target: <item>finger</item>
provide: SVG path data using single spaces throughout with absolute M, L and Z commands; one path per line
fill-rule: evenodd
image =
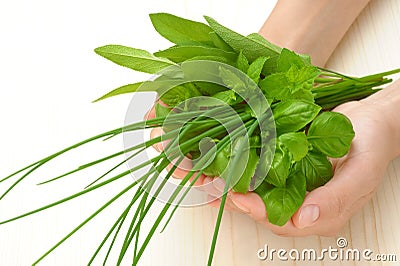
M 336 166 L 335 175 L 327 184 L 312 191 L 307 195 L 301 207 L 292 218 L 292 220 L 296 227 L 300 229 L 307 229 L 318 234 L 330 236 L 337 234 L 353 214 L 365 204 L 373 195 L 383 175 L 386 168 L 373 154 L 368 156 L 349 158 L 342 163 Z
M 158 127 L 157 128 L 153 128 L 150 133 L 150 139 L 153 139 L 159 137 L 165 133 L 162 128 Z M 152 145 L 154 149 L 160 152 L 164 150 L 164 147 L 166 147 L 170 141 L 171 140 L 166 140 L 159 142 Z
M 214 208 L 218 208 L 219 210 L 221 203 L 221 198 L 216 198 L 210 195 L 208 195 L 208 205 Z M 224 210 L 233 211 L 238 211 L 238 210 L 231 201 L 230 201 L 228 197 L 225 202 L 224 209 Z
M 144 120 L 148 120 L 153 119 L 156 117 L 155 105 L 153 105 L 151 109 L 144 115 Z
M 290 219 L 286 224 L 282 226 L 278 226 L 270 223 L 268 219 L 264 203 L 259 195 L 253 192 L 249 192 L 245 194 L 239 193 L 231 192 L 230 197 L 232 201 L 236 208 L 240 209 L 241 212 L 248 215 L 253 219 L 258 222 L 264 225 L 268 228 L 274 233 L 281 236 L 303 236 L 308 234 L 310 232 L 302 231 L 295 227 Z

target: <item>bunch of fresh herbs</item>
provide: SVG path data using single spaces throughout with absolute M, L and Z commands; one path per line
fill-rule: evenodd
M 90 260 L 89 265 L 108 242 L 108 250 L 103 262 L 106 262 L 118 236 L 124 237 L 117 264 L 121 263 L 129 249 L 133 248 L 132 264 L 136 265 L 155 231 L 164 220 L 166 227 L 176 209 L 201 175 L 221 177 L 226 181 L 210 251 L 209 266 L 212 261 L 216 241 L 228 190 L 244 193 L 255 191 L 264 201 L 269 221 L 277 225 L 284 225 L 302 204 L 306 193 L 325 184 L 334 175 L 329 158 L 338 158 L 346 155 L 350 147 L 354 134 L 351 122 L 346 116 L 330 110 L 343 103 L 364 98 L 378 91 L 375 87 L 391 82 L 385 76 L 399 72 L 400 69 L 359 78 L 347 76 L 325 69 L 313 66 L 309 57 L 274 45 L 255 32 L 245 37 L 223 26 L 210 17 L 205 17 L 208 25 L 163 13 L 149 15 L 154 27 L 163 37 L 176 45 L 153 54 L 143 50 L 119 45 L 108 45 L 95 49 L 96 53 L 120 65 L 134 70 L 157 75 L 151 80 L 126 85 L 116 89 L 97 100 L 101 100 L 116 95 L 144 91 L 156 91 L 163 105 L 156 103 L 156 117 L 145 121 L 135 123 L 97 135 L 40 160 L 4 178 L 1 182 L 19 174 L 23 174 L 4 193 L 0 199 L 10 192 L 17 184 L 37 169 L 62 154 L 95 140 L 114 137 L 120 134 L 150 128 L 162 127 L 165 133 L 161 136 L 136 144 L 103 158 L 84 164 L 77 168 L 43 183 L 51 182 L 119 156 L 130 154 L 125 159 L 82 191 L 43 207 L 2 222 L 4 224 L 41 211 L 73 199 L 109 184 L 138 170 L 146 167 L 146 172 L 89 217 L 35 262 L 40 261 L 82 227 L 121 196 L 136 188 L 131 200 L 107 233 Z M 146 215 L 181 161 L 189 157 L 194 165 L 170 197 L 143 241 L 139 241 L 139 232 Z M 118 167 L 152 146 L 166 140 L 170 141 L 160 154 L 116 175 L 109 177 Z M 173 160 L 174 164 L 165 176 L 160 174 Z M 125 232 L 121 229 L 124 224 L 130 224 Z M 155 191 L 150 197 L 148 190 Z M 176 199 L 179 204 L 172 204 Z

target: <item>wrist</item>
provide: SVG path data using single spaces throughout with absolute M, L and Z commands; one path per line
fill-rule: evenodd
M 320 1 L 310 0 L 297 1 L 289 0 L 279 0 L 271 14 L 262 27 L 259 32 L 267 40 L 279 46 L 293 50 L 299 53 L 311 55 L 313 65 L 324 66 L 338 44 L 352 23 L 369 1 L 370 0 L 353 0 L 350 5 L 348 0 L 318 0 Z
M 373 106 L 375 110 L 381 114 L 382 120 L 384 120 L 387 126 L 389 134 L 389 140 L 391 141 L 390 158 L 393 159 L 400 156 L 400 118 L 398 114 L 400 113 L 400 96 L 399 92 L 400 88 L 400 80 L 392 84 L 388 87 L 363 100 L 361 100 L 372 108 Z

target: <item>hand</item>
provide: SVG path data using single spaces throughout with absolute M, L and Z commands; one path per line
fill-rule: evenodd
M 333 178 L 326 184 L 308 193 L 302 205 L 289 221 L 282 227 L 274 225 L 268 222 L 267 215 L 263 201 L 256 193 L 251 192 L 244 194 L 229 191 L 225 209 L 238 211 L 247 214 L 255 220 L 265 225 L 278 235 L 293 236 L 319 235 L 330 236 L 336 235 L 352 216 L 368 202 L 375 192 L 384 174 L 389 162 L 399 154 L 399 143 L 396 143 L 398 129 L 392 126 L 396 124 L 396 118 L 391 116 L 394 110 L 395 102 L 391 103 L 387 99 L 400 85 L 400 80 L 382 91 L 361 101 L 350 102 L 339 106 L 333 110 L 344 114 L 350 119 L 354 127 L 355 135 L 350 151 L 346 156 L 336 159 L 332 159 L 334 174 Z M 210 206 L 219 207 L 220 199 L 216 197 L 223 191 L 224 181 L 220 178 L 211 178 L 203 175 L 196 183 L 197 186 L 211 183 L 214 186 L 207 186 L 207 191 L 211 196 Z M 187 163 L 183 169 L 177 169 L 173 176 L 177 178 L 183 178 L 187 173 L 186 169 L 190 169 L 191 165 Z M 162 134 L 162 130 L 158 128 L 152 131 L 152 137 Z M 150 110 L 149 116 L 154 118 L 154 110 Z M 162 150 L 162 146 L 158 145 L 155 149 Z M 385 105 L 388 101 L 391 105 Z
M 379 104 L 367 98 L 363 101 L 347 103 L 337 107 L 334 111 L 342 113 L 349 117 L 355 130 L 355 136 L 349 153 L 344 157 L 332 160 L 334 171 L 334 177 L 326 184 L 308 193 L 302 205 L 287 224 L 281 227 L 273 225 L 268 222 L 263 202 L 257 194 L 253 193 L 243 194 L 231 193 L 230 197 L 237 207 L 257 221 L 263 223 L 278 235 L 293 236 L 317 235 L 332 236 L 336 235 L 354 214 L 368 202 L 375 192 L 384 174 L 388 164 L 393 158 L 397 156 L 395 131 L 391 126 L 393 119 L 385 113 Z

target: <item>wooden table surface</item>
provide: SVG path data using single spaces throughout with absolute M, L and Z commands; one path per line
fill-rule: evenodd
M 266 228 L 243 215 L 226 211 L 223 216 L 214 262 L 216 266 L 238 265 L 400 265 L 400 158 L 391 163 L 375 196 L 363 209 L 356 214 L 337 237 L 282 237 L 274 235 Z M 4 130 L 1 136 L 2 160 L 0 176 L 4 176 L 17 167 L 93 133 L 119 125 L 125 112 L 124 108 L 107 112 L 106 108 L 128 105 L 127 99 L 116 99 L 114 103 L 106 103 L 87 108 L 88 102 L 105 91 L 138 77 L 125 70 L 110 68 L 77 77 L 69 91 L 63 91 L 62 100 L 57 92 L 33 99 L 37 102 L 28 101 L 16 91 L 34 97 L 22 81 L 17 81 L 13 91 L 6 91 L 4 87 L 1 102 L 3 124 L 15 130 Z M 211 15 L 224 24 L 243 33 L 256 32 L 273 7 L 275 1 L 193 1 L 187 0 L 169 2 L 158 0 L 148 4 L 144 2 L 115 1 L 109 8 L 105 1 L 90 1 L 83 3 L 76 1 L 60 1 L 60 6 L 50 1 L 39 1 L 38 5 L 25 6 L 25 14 L 40 26 L 41 15 L 48 20 L 42 23 L 51 27 L 50 18 L 56 23 L 68 20 L 68 24 L 58 29 L 64 34 L 73 37 L 73 30 L 87 29 L 90 40 L 83 44 L 90 49 L 104 41 L 124 44 L 156 50 L 167 45 L 159 38 L 153 41 L 154 35 L 141 31 L 143 35 L 133 41 L 132 35 L 150 20 L 143 21 L 143 14 L 156 11 L 164 11 L 190 18 L 201 19 L 201 15 Z M 327 67 L 348 74 L 361 75 L 400 67 L 400 0 L 372 0 L 353 25 L 329 61 Z M 67 233 L 92 211 L 104 194 L 113 193 L 129 181 L 116 183 L 115 188 L 101 191 L 92 196 L 14 223 L 0 226 L 0 265 L 29 265 L 61 237 Z M 141 265 L 205 265 L 217 213 L 216 209 L 204 206 L 179 209 L 166 231 L 161 234 L 156 234 L 142 258 Z M 275 249 L 314 249 L 318 252 L 330 246 L 336 247 L 336 238 L 343 237 L 349 242 L 347 248 L 370 249 L 376 254 L 397 254 L 397 262 L 337 261 L 328 260 L 310 262 L 280 261 L 260 261 L 256 252 L 265 245 Z M 118 211 L 110 210 L 44 260 L 41 265 L 84 265 Z M 1 220 L 67 194 L 66 190 L 80 187 L 85 183 L 75 177 L 52 186 L 47 190 L 32 190 L 36 181 L 27 182 L 18 190 L 0 203 Z M 5 55 L 6 59 L 0 62 L 2 71 L 11 74 L 43 73 L 57 67 L 51 58 L 43 59 L 54 64 L 39 64 L 37 68 L 11 68 L 6 63 L 11 61 L 11 56 Z M 23 24 L 14 18 L 10 26 L 13 31 L 0 27 L 1 34 L 14 38 L 14 32 L 27 33 L 30 29 L 29 20 Z M 10 18 L 19 13 L 21 6 L 2 3 L 0 10 Z M 65 61 L 70 49 L 77 50 L 79 46 L 79 39 L 60 46 Z M 10 45 L 2 44 L 10 53 L 18 51 L 24 46 L 20 43 L 13 46 L 13 38 Z M 41 10 L 46 7 L 61 12 L 70 12 L 67 18 Z M 47 77 L 43 75 L 33 81 L 32 88 L 36 88 L 41 94 L 41 80 Z M 39 59 L 29 50 L 31 57 L 20 59 L 16 66 L 25 60 L 29 63 Z M 36 115 L 35 107 L 46 103 L 49 108 Z M 102 60 L 88 58 L 90 67 L 95 67 Z M 56 165 L 42 174 L 51 174 L 60 167 Z M 16 107 L 22 101 L 24 114 L 18 113 Z M 96 122 L 86 132 L 82 133 L 89 123 L 86 119 Z M 67 158 L 73 162 L 85 157 L 77 153 L 77 158 Z M 56 84 L 45 83 L 48 93 Z M 74 108 L 73 114 L 60 108 Z M 29 1 L 17 0 L 22 5 L 29 5 Z M 114 80 L 107 76 L 107 71 L 112 71 Z M 88 91 L 78 85 L 81 81 L 85 84 Z M 6 76 L 0 77 L 0 82 L 8 81 Z M 90 76 L 91 81 L 97 78 L 95 86 L 88 81 Z M 158 204 L 151 216 L 163 205 Z M 65 81 L 72 77 L 66 71 Z M 123 23 L 119 29 L 115 21 Z M 29 45 L 32 39 L 28 38 L 25 44 Z M 116 258 L 114 253 L 108 265 Z M 122 265 L 130 265 L 128 259 Z M 71 73 L 80 74 L 70 68 Z M 96 107 L 104 110 L 93 111 Z M 60 117 L 64 119 L 65 123 L 60 122 Z M 123 206 L 122 201 L 116 208 Z M 74 97 L 68 95 L 77 93 Z M 133 26 L 127 25 L 131 21 Z M 89 112 L 92 117 L 84 113 Z M 123 74 L 118 76 L 120 70 Z

